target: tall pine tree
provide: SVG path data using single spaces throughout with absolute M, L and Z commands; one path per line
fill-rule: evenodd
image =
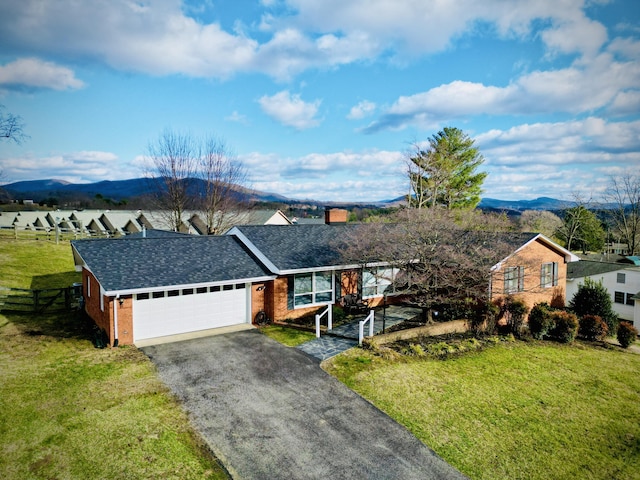
M 446 127 L 429 139 L 429 147 L 425 150 L 418 148 L 409 158 L 408 165 L 411 194 L 409 200 L 410 205 L 417 208 L 429 208 L 437 206 L 443 206 L 449 209 L 474 209 L 480 201 L 481 188 L 487 172 L 476 172 L 477 168 L 484 162 L 484 158 L 474 145 L 475 141 L 458 128 Z

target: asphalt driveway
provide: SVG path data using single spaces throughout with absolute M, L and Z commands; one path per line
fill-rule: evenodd
M 465 477 L 446 463 L 403 427 L 322 370 L 317 361 L 296 349 L 284 346 L 253 330 L 142 348 L 157 366 L 160 376 L 183 403 L 196 427 L 234 478 L 251 479 L 461 479 Z

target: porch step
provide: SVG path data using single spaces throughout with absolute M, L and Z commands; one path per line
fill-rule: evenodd
M 366 317 L 362 316 L 349 323 L 338 326 L 322 335 L 321 338 L 312 340 L 296 347 L 315 358 L 321 361 L 330 358 L 358 345 L 359 329 L 359 321 Z M 374 325 L 374 333 L 378 333 L 382 331 L 383 323 L 386 329 L 404 321 L 413 319 L 421 314 L 421 310 L 413 307 L 395 306 L 389 306 L 386 310 L 382 309 L 375 310 Z
M 357 337 L 355 340 L 341 337 L 325 335 L 320 338 L 303 343 L 296 348 L 321 361 L 325 360 L 345 351 L 357 345 L 358 344 Z

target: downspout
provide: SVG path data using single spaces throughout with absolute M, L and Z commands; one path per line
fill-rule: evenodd
M 118 309 L 120 304 L 119 299 L 120 301 L 120 296 L 119 294 L 115 296 L 114 309 L 114 338 L 113 347 L 118 347 Z

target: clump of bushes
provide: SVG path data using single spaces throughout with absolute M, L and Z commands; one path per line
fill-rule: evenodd
M 627 348 L 636 340 L 638 335 L 638 331 L 631 323 L 627 322 L 620 322 L 617 332 L 617 337 L 618 341 L 623 348 Z
M 570 343 L 574 341 L 579 330 L 580 324 L 576 315 L 570 312 L 555 309 L 546 303 L 540 303 L 535 305 L 532 309 L 528 319 L 529 329 L 532 336 L 537 339 L 541 339 L 548 337 L 552 338 L 564 343 Z
M 516 336 L 520 336 L 526 315 L 528 311 L 528 308 L 525 302 L 519 299 L 510 298 L 506 303 L 505 308 L 509 315 L 507 324 L 510 332 L 511 333 Z
M 585 315 L 579 319 L 579 336 L 589 341 L 603 341 L 607 336 L 609 331 L 607 323 L 598 315 Z
M 554 326 L 551 316 L 553 309 L 546 302 L 534 305 L 529 315 L 528 320 L 529 329 L 532 336 L 536 339 L 540 340 L 547 336 Z
M 570 343 L 574 341 L 579 328 L 579 322 L 577 316 L 572 313 L 564 311 L 556 311 L 551 314 L 551 318 L 554 324 L 554 326 L 551 332 L 551 336 L 563 343 Z
M 486 335 L 490 335 L 494 333 L 496 328 L 497 318 L 499 311 L 499 307 L 493 303 L 487 302 L 479 299 L 473 304 L 472 313 L 469 318 L 471 330 L 475 336 Z

